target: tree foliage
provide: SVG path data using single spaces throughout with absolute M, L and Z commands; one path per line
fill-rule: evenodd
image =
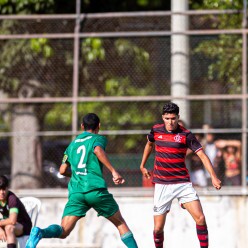
M 72 96 L 73 43 L 65 47 L 63 40 L 50 40 L 46 38 L 7 40 L 2 42 L 0 57 L 0 83 L 1 89 L 8 93 L 10 97 L 30 97 L 29 91 L 32 90 L 32 97 L 55 96 Z M 128 39 L 121 38 L 117 39 L 112 43 L 100 38 L 86 38 L 81 40 L 80 61 L 80 85 L 85 85 L 79 89 L 79 96 L 98 96 L 102 95 L 113 96 L 123 96 L 150 95 L 152 91 L 150 85 L 151 68 L 149 54 L 145 49 Z M 131 122 L 142 128 L 143 123 L 152 123 L 152 115 L 147 112 L 145 116 L 139 116 L 140 108 L 139 103 L 133 103 L 131 108 L 120 114 L 118 106 L 114 108 L 114 104 L 102 103 L 90 103 L 86 104 L 79 104 L 78 109 L 80 114 L 85 114 L 86 110 L 98 113 L 110 129 L 130 129 Z M 41 14 L 64 13 L 75 13 L 76 1 L 40 0 L 1 0 L 0 5 L 1 14 Z M 101 4 L 97 1 L 81 1 L 82 12 L 91 12 L 120 11 L 154 9 L 169 6 L 162 1 L 146 1 L 142 0 L 132 1 L 117 1 L 113 0 L 108 3 Z M 38 105 L 36 113 L 42 128 L 50 126 L 57 127 L 61 125 L 70 129 L 72 120 L 70 104 L 59 104 L 46 105 Z M 0 32 L 6 34 L 20 33 L 27 24 L 26 31 L 29 32 L 28 24 L 11 20 L 4 20 L 0 27 Z M 134 86 L 135 80 L 132 75 L 140 75 L 145 84 L 141 87 Z M 135 147 L 136 141 L 131 139 L 125 141 L 128 148 Z M 44 25 L 44 31 L 41 27 L 37 32 L 41 33 L 46 32 Z M 128 67 L 132 68 L 132 73 L 124 69 Z M 56 65 L 53 72 L 50 68 Z
M 3 14 L 26 14 L 43 13 L 47 13 L 51 11 L 53 9 L 51 9 L 54 4 L 54 0 L 0 0 L 0 12 Z
M 202 42 L 195 48 L 194 52 L 201 54 L 212 61 L 208 67 L 208 80 L 216 80 L 224 82 L 228 87 L 228 93 L 241 93 L 242 61 L 242 50 L 243 40 L 241 35 L 233 34 L 221 34 L 210 39 Z M 230 9 L 237 10 L 237 13 L 233 14 L 226 14 L 218 15 L 217 17 L 213 15 L 209 15 L 205 18 L 209 20 L 213 28 L 224 29 L 240 29 L 242 26 L 242 16 L 243 1 L 239 0 L 238 1 L 222 0 L 223 1 L 215 0 L 206 0 L 202 1 L 198 1 L 198 4 L 193 1 L 192 7 L 195 9 L 213 9 L 228 10 Z

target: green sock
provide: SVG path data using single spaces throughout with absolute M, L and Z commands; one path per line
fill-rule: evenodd
M 137 244 L 135 240 L 131 231 L 128 231 L 128 232 L 122 235 L 121 238 L 122 242 L 129 248 L 138 248 Z
M 44 229 L 41 229 L 41 233 L 43 238 L 59 238 L 61 235 L 63 231 L 62 227 L 59 225 L 54 224 L 52 225 L 51 225 Z

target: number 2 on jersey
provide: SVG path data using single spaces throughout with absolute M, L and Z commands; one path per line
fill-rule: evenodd
M 84 163 L 84 161 L 86 153 L 86 147 L 84 145 L 80 145 L 82 146 L 79 146 L 77 150 L 77 154 L 81 154 L 80 160 L 77 167 L 79 169 L 83 169 L 85 170 L 81 172 L 77 172 L 77 174 L 87 175 L 86 163 Z

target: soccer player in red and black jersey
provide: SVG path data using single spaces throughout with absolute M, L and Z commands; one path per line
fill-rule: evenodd
M 155 157 L 153 173 L 153 183 L 155 184 L 154 199 L 154 231 L 153 231 L 155 247 L 158 248 L 162 248 L 164 239 L 164 227 L 167 214 L 170 210 L 173 199 L 177 198 L 181 206 L 188 211 L 196 222 L 196 230 L 200 245 L 201 248 L 208 248 L 208 231 L 205 216 L 198 196 L 190 181 L 190 176 L 185 164 L 186 152 L 188 148 L 197 154 L 211 177 L 213 186 L 218 190 L 221 189 L 221 182 L 217 177 L 214 171 L 211 163 L 208 157 L 203 150 L 201 145 L 193 134 L 182 126 L 178 124 L 179 118 L 179 107 L 174 103 L 170 102 L 164 105 L 162 114 L 163 124 L 157 124 L 153 126 L 150 133 L 147 137 L 147 143 L 145 147 L 140 167 L 142 173 L 144 177 L 148 178 L 152 177 L 150 173 L 145 167 L 147 160 L 155 144 Z

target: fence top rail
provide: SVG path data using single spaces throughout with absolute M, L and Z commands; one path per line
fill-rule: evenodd
M 35 132 L 0 132 L 0 138 L 12 137 L 13 136 L 17 137 L 19 136 L 23 137 L 36 136 L 47 136 L 45 137 L 52 136 L 71 136 L 78 135 L 82 132 L 80 131 L 75 131 L 77 132 L 71 131 L 39 131 Z M 190 130 L 194 133 L 200 133 L 204 134 L 211 133 L 219 134 L 224 133 L 235 133 L 239 134 L 248 132 L 248 129 L 243 130 L 242 128 L 225 128 L 209 129 L 209 130 L 198 128 L 190 128 Z M 105 135 L 146 135 L 151 131 L 149 130 L 143 130 L 135 129 L 133 130 L 102 130 L 101 129 L 100 134 Z
M 188 10 L 183 12 L 175 11 L 151 11 L 129 12 L 117 12 L 95 13 L 81 13 L 80 15 L 74 14 L 45 14 L 15 15 L 0 15 L 0 20 L 23 20 L 44 19 L 75 19 L 79 17 L 82 19 L 87 18 L 113 18 L 126 17 L 159 16 L 183 15 L 197 15 L 220 14 L 234 14 L 243 13 L 243 10 L 234 10 L 230 9 L 228 10 Z
M 220 29 L 212 30 L 191 30 L 183 32 L 160 31 L 137 31 L 129 32 L 125 31 L 121 32 L 101 32 L 69 33 L 64 33 L 42 34 L 0 34 L 0 40 L 21 39 L 34 39 L 38 38 L 59 39 L 66 39 L 95 37 L 100 38 L 106 38 L 129 37 L 145 37 L 145 36 L 149 37 L 160 36 L 183 35 L 192 35 L 190 36 L 198 35 L 196 36 L 203 35 L 208 35 L 235 34 L 239 34 L 239 35 L 248 33 L 248 29 L 242 28 L 237 29 L 232 29 L 218 30 Z
M 4 97 L 0 98 L 0 104 L 5 103 L 56 103 L 60 103 L 62 102 L 67 103 L 73 103 L 78 102 L 76 103 L 89 102 L 127 102 L 131 101 L 136 102 L 143 102 L 171 100 L 190 100 L 194 101 L 199 100 L 235 100 L 248 99 L 248 94 L 229 94 L 231 95 L 223 94 L 214 94 L 210 95 L 192 95 L 178 96 L 162 95 L 140 96 L 115 96 L 93 97 L 44 97 L 22 98 L 12 98 Z

